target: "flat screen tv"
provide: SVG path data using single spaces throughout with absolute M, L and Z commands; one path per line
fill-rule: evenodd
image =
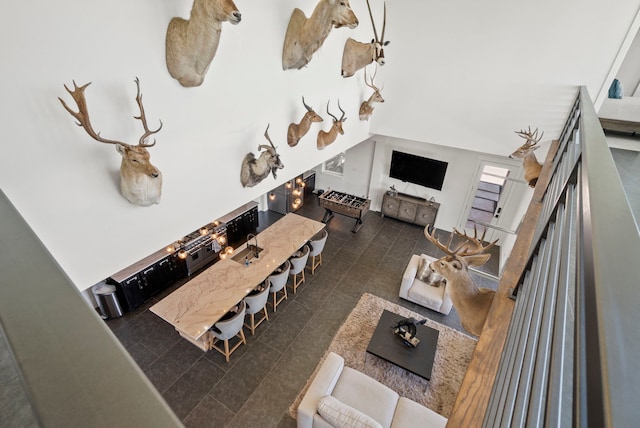
M 389 176 L 402 181 L 412 183 L 441 191 L 448 164 L 449 163 L 393 150 L 392 155 Z

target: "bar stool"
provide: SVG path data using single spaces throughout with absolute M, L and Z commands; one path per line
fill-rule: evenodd
M 246 313 L 249 317 L 249 323 L 244 324 L 251 332 L 254 336 L 256 327 L 260 325 L 263 321 L 268 320 L 267 305 L 268 297 L 269 299 L 270 285 L 268 278 L 262 286 L 263 289 L 253 294 L 248 295 L 243 299 L 247 306 Z M 259 320 L 256 320 L 256 315 L 263 310 L 264 314 Z
M 275 272 L 268 277 L 268 280 L 270 284 L 270 291 L 273 296 L 273 311 L 276 312 L 277 305 L 284 300 L 288 298 L 287 293 L 286 285 L 291 265 L 288 260 L 279 268 L 280 272 Z M 277 295 L 281 290 L 283 294 L 279 299 Z
M 224 355 L 226 362 L 229 362 L 230 355 L 241 345 L 246 343 L 246 341 L 243 330 L 243 326 L 246 309 L 246 305 L 244 301 L 241 301 L 239 305 L 236 313 L 229 318 L 217 322 L 210 330 L 215 338 L 211 344 L 211 348 L 216 350 Z M 240 340 L 230 350 L 229 345 L 229 340 L 236 336 L 238 336 Z M 224 349 L 217 347 L 216 343 L 223 340 L 224 344 Z
M 292 288 L 295 294 L 298 286 L 305 282 L 305 274 L 304 270 L 306 266 L 310 251 L 310 247 L 305 244 L 299 252 L 301 253 L 300 255 L 292 256 L 289 260 L 292 266 L 289 274 L 293 275 L 293 279 Z M 300 275 L 300 279 L 298 281 L 298 275 Z
M 322 264 L 322 252 L 324 248 L 328 235 L 328 231 L 324 228 L 320 233 L 313 237 L 309 242 L 311 249 L 309 255 L 311 258 L 311 265 L 310 267 L 312 275 L 315 273 L 315 269 Z M 318 258 L 316 263 L 316 257 Z

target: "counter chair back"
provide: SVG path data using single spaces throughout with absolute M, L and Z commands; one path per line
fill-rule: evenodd
M 215 338 L 211 344 L 211 348 L 216 350 L 224 355 L 227 362 L 229 362 L 230 355 L 242 344 L 246 344 L 246 340 L 244 335 L 243 328 L 246 310 L 246 305 L 244 301 L 241 301 L 238 306 L 237 312 L 229 318 L 217 322 L 210 330 Z M 229 340 L 237 336 L 239 340 L 230 350 L 229 345 Z M 224 348 L 220 348 L 215 345 L 222 340 L 224 344 Z
M 291 266 L 290 262 L 287 260 L 279 269 L 282 271 L 272 273 L 268 278 L 270 285 L 270 291 L 273 296 L 273 311 L 276 312 L 278 304 L 279 304 L 284 300 L 288 298 L 287 293 L 286 285 L 290 270 Z M 278 298 L 278 293 L 281 292 L 284 294 Z
M 311 258 L 311 266 L 309 266 L 313 275 L 316 268 L 322 264 L 322 252 L 328 237 L 328 230 L 324 229 L 320 232 L 309 241 L 309 244 L 311 248 L 309 255 Z
M 270 287 L 270 283 L 268 279 L 262 284 L 263 290 L 246 296 L 243 301 L 246 303 L 246 313 L 249 317 L 249 323 L 244 325 L 250 330 L 252 335 L 254 335 L 256 327 L 260 325 L 263 321 L 268 320 L 267 303 L 269 297 Z M 263 315 L 256 321 L 256 315 L 262 311 Z
M 292 266 L 289 274 L 293 276 L 292 289 L 295 294 L 298 287 L 305 282 L 305 272 L 304 272 L 310 252 L 310 246 L 305 244 L 300 251 L 300 255 L 296 256 L 295 255 L 290 258 L 291 266 Z M 300 277 L 298 280 L 298 274 Z

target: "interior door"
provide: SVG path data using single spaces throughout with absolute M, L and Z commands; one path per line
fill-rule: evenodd
M 512 215 L 509 209 L 511 202 L 521 189 L 524 184 L 519 178 L 521 166 L 508 161 L 503 163 L 498 161 L 480 159 L 477 166 L 474 183 L 468 194 L 463 213 L 458 224 L 469 231 L 473 231 L 475 225 L 479 233 L 486 231 L 485 241 L 490 241 L 496 239 L 500 239 L 504 237 L 503 231 L 512 224 Z

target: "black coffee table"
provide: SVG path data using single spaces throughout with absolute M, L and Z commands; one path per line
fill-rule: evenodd
M 390 362 L 430 381 L 435 355 L 439 331 L 430 327 L 423 325 L 418 325 L 416 335 L 420 342 L 416 348 L 405 345 L 402 341 L 394 332 L 393 327 L 401 320 L 406 318 L 397 314 L 384 310 L 368 346 L 366 351 Z

